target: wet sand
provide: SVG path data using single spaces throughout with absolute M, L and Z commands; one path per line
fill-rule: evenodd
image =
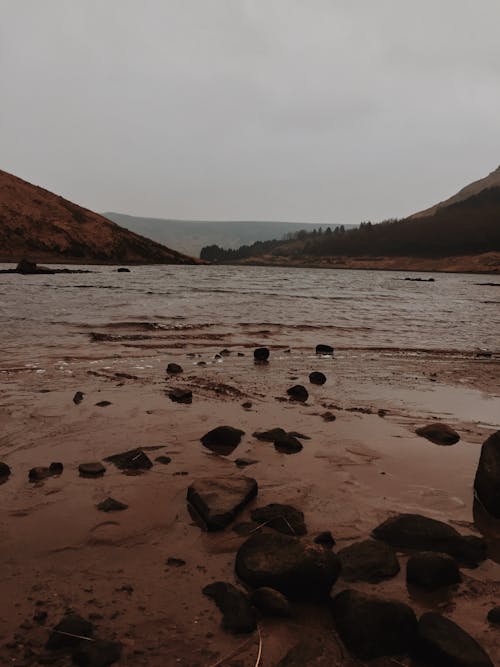
M 204 585 L 216 580 L 235 582 L 234 556 L 243 539 L 229 528 L 221 533 L 205 533 L 193 522 L 186 505 L 186 487 L 199 476 L 243 474 L 257 478 L 260 493 L 237 520 L 248 521 L 250 509 L 273 502 L 289 503 L 304 511 L 309 536 L 331 529 L 339 549 L 367 536 L 377 524 L 396 512 L 418 512 L 450 523 L 464 533 L 484 531 L 490 542 L 490 557 L 475 570 L 463 569 L 463 584 L 443 595 L 417 595 L 407 590 L 404 575 L 406 555 L 400 554 L 401 573 L 393 579 L 377 584 L 354 584 L 356 588 L 409 602 L 416 612 L 439 608 L 484 645 L 494 663 L 500 657 L 500 633 L 486 622 L 486 613 L 500 599 L 500 522 L 487 521 L 473 502 L 472 486 L 482 441 L 500 426 L 499 355 L 486 358 L 460 352 L 349 348 L 337 349 L 334 358 L 315 356 L 311 345 L 288 346 L 286 340 L 272 341 L 269 365 L 254 365 L 252 351 L 267 335 L 237 333 L 219 342 L 203 328 L 192 328 L 182 341 L 162 338 L 133 339 L 142 332 L 131 324 L 119 329 L 120 339 L 96 340 L 61 357 L 53 351 L 39 350 L 36 364 L 23 365 L 19 357 L 1 365 L 2 394 L 0 452 L 14 473 L 0 488 L 3 510 L 1 519 L 3 592 L 0 608 L 0 664 L 36 665 L 49 631 L 69 607 L 94 620 L 99 636 L 123 642 L 122 665 L 210 667 L 248 640 L 245 636 L 233 637 L 220 629 L 221 614 L 202 592 Z M 263 619 L 260 623 L 263 651 L 261 666 L 272 667 L 302 637 L 319 637 L 325 642 L 331 664 L 356 665 L 336 639 L 329 609 L 297 603 L 292 620 Z M 137 447 L 143 447 L 151 459 L 166 454 L 173 460 L 136 475 L 125 474 L 108 462 L 102 479 L 80 478 L 77 465 Z M 201 446 L 200 437 L 214 427 L 227 424 L 245 430 L 245 437 L 232 455 L 222 458 Z M 251 433 L 278 426 L 308 435 L 303 451 L 294 455 L 279 454 L 270 443 L 257 441 Z M 413 434 L 416 427 L 441 419 L 460 431 L 459 444 L 441 448 Z M 38 483 L 28 483 L 28 469 L 61 460 L 65 472 Z M 257 633 L 242 652 L 222 665 L 254 666 L 259 642 Z M 173 403 L 165 392 L 174 385 L 193 389 L 192 405 Z M 287 401 L 286 389 L 300 381 L 311 393 L 306 405 Z M 106 514 L 95 509 L 108 495 L 129 505 L 126 511 Z M 307 378 L 312 369 L 324 372 L 329 380 L 324 386 L 310 385 Z M 165 367 L 172 360 L 184 366 L 183 375 L 166 378 Z M 233 462 L 240 456 L 259 461 L 241 472 Z M 31 619 L 36 610 L 47 610 L 47 622 L 40 626 Z M 78 406 L 71 400 L 78 389 L 86 395 Z M 185 566 L 166 565 L 167 558 L 184 559 Z M 327 423 L 321 416 L 328 409 L 337 420 Z M 214 358 L 223 346 L 230 350 L 229 356 Z M 339 579 L 332 592 L 349 586 Z M 109 400 L 107 408 L 94 405 Z

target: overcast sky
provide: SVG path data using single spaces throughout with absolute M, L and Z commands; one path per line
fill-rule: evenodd
M 500 165 L 500 0 L 191 0 L 0 0 L 0 168 L 47 188 L 93 210 L 162 217 L 201 219 L 250 219 L 348 223 L 403 216 L 441 200 Z

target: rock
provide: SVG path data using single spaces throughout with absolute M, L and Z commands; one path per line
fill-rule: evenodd
M 238 513 L 257 495 L 258 487 L 256 480 L 248 477 L 219 477 L 198 479 L 189 486 L 187 493 L 187 500 L 202 520 L 208 531 L 219 530 L 223 529 L 232 522 Z
M 179 374 L 183 373 L 183 369 L 179 364 L 175 363 L 170 363 L 167 365 L 166 372 L 169 374 Z
M 6 478 L 10 476 L 11 472 L 11 470 L 9 466 L 3 462 L 0 462 L 0 478 Z
M 84 397 L 84 393 L 80 391 L 77 391 L 74 396 L 73 398 L 73 402 L 77 405 L 81 403 L 83 401 Z
M 166 561 L 166 565 L 170 567 L 182 567 L 186 565 L 186 561 L 184 559 L 173 557 L 168 557 Z
M 96 477 L 100 476 L 104 474 L 106 469 L 100 462 L 92 462 L 90 463 L 84 463 L 79 465 L 79 472 L 81 476 L 86 477 Z
M 417 632 L 417 620 L 412 609 L 402 602 L 368 596 L 357 591 L 346 589 L 339 594 L 332 600 L 332 610 L 336 626 L 341 639 L 348 649 L 359 659 L 368 660 L 379 657 L 405 653 L 411 649 L 414 643 Z
M 184 388 L 174 388 L 169 391 L 169 398 L 174 402 L 188 404 L 192 404 L 192 391 L 188 389 Z
M 414 431 L 418 435 L 424 437 L 434 443 L 440 445 L 452 445 L 456 443 L 460 440 L 460 436 L 456 431 L 446 424 L 438 423 L 434 423 L 423 427 L 418 428 Z
M 274 442 L 275 449 L 281 453 L 292 454 L 300 452 L 303 448 L 303 446 L 298 439 L 291 434 L 284 434 L 286 435 L 278 437 Z
M 214 600 L 217 606 L 223 615 L 222 627 L 233 634 L 253 632 L 256 628 L 256 618 L 247 595 L 233 586 L 232 584 L 223 582 L 216 582 L 203 587 L 203 593 L 207 596 Z
M 41 610 L 37 610 L 33 615 L 33 620 L 37 623 L 41 625 L 44 624 L 47 619 L 48 615 L 47 611 Z
M 87 641 L 80 644 L 73 653 L 72 658 L 73 662 L 79 667 L 107 667 L 120 659 L 122 651 L 122 643 L 98 639 L 92 642 Z
M 142 469 L 144 470 L 152 468 L 153 464 L 147 455 L 139 448 L 127 451 L 106 457 L 104 460 L 112 463 L 118 468 L 122 470 L 135 470 Z
M 252 402 L 248 401 L 247 401 L 243 403 L 242 402 L 242 406 L 245 410 L 249 410 L 251 409 L 253 405 Z
M 247 458 L 236 458 L 234 462 L 237 467 L 241 468 L 250 466 L 255 464 L 259 462 L 258 460 Z
M 117 270 L 117 272 L 123 273 L 126 272 L 130 272 L 130 269 L 126 267 L 119 267 Z
M 315 350 L 316 354 L 321 355 L 333 355 L 334 353 L 334 348 L 328 345 L 324 344 L 318 344 Z
M 316 600 L 326 599 L 340 572 L 340 562 L 334 553 L 317 546 L 305 545 L 297 538 L 277 533 L 261 533 L 252 536 L 241 545 L 237 553 L 235 566 L 237 575 L 247 584 L 255 588 L 266 587 L 274 588 L 291 599 Z
M 95 402 L 95 406 L 100 407 L 107 407 L 113 404 L 110 401 L 104 400 L 96 403 Z
M 157 462 L 165 465 L 169 464 L 172 460 L 171 457 L 163 455 L 159 455 L 161 456 L 156 457 L 155 460 Z
M 429 665 L 452 667 L 493 667 L 493 663 L 479 644 L 467 633 L 460 627 L 450 620 L 435 612 L 428 612 L 421 616 L 418 626 L 418 643 L 417 648 L 418 654 L 426 660 Z
M 332 422 L 336 420 L 336 415 L 334 414 L 330 411 L 325 411 L 327 412 L 322 413 L 321 417 L 326 421 L 328 422 Z
M 336 542 L 332 535 L 331 531 L 325 531 L 318 534 L 314 539 L 314 543 L 319 544 L 326 548 L 333 548 Z
M 49 473 L 52 475 L 58 475 L 62 474 L 64 467 L 62 463 L 60 462 L 52 462 L 49 467 Z
M 81 643 L 81 637 L 92 637 L 94 629 L 93 624 L 76 614 L 70 613 L 65 615 L 59 623 L 55 627 L 46 643 L 45 648 L 49 650 L 58 650 L 72 648 Z
M 483 539 L 472 535 L 462 536 L 452 527 L 440 521 L 416 514 L 400 514 L 387 520 L 374 529 L 373 536 L 378 539 L 398 548 L 440 552 L 447 553 L 470 567 L 474 567 L 480 562 L 486 558 L 486 545 Z
M 496 606 L 489 610 L 487 617 L 488 622 L 495 625 L 500 625 L 500 606 Z
M 293 400 L 301 402 L 307 402 L 309 395 L 307 389 L 302 385 L 295 385 L 287 390 L 287 393 L 290 397 Z
M 284 595 L 275 589 L 267 587 L 261 587 L 254 591 L 251 596 L 251 601 L 254 606 L 258 608 L 261 613 L 266 616 L 289 617 L 291 616 L 291 610 L 290 603 Z
M 128 509 L 128 505 L 125 504 L 110 497 L 108 497 L 97 505 L 97 509 L 101 511 L 106 512 L 122 511 Z
M 220 426 L 206 433 L 201 439 L 203 445 L 215 453 L 226 456 L 232 453 L 236 447 L 240 444 L 241 438 L 244 434 L 244 431 L 228 426 Z
M 461 575 L 456 561 L 449 555 L 445 553 L 431 552 L 422 552 L 411 556 L 407 563 L 406 578 L 408 583 L 429 591 L 433 591 L 441 587 L 455 584 L 461 582 Z
M 254 358 L 255 362 L 260 363 L 265 363 L 268 361 L 270 354 L 269 349 L 265 347 L 255 348 L 253 355 L 254 353 Z
M 222 357 L 229 356 L 231 355 L 231 351 L 229 349 L 225 348 L 219 352 L 219 355 Z
M 251 519 L 258 524 L 265 524 L 267 528 L 271 528 L 283 534 L 300 536 L 306 534 L 307 530 L 304 521 L 304 514 L 292 506 L 283 504 L 274 503 L 258 508 L 251 511 Z
M 29 261 L 23 258 L 18 264 L 16 268 L 16 272 L 25 275 L 31 275 L 37 273 L 37 263 Z
M 51 476 L 51 473 L 48 467 L 38 466 L 30 469 L 28 477 L 30 482 L 34 482 L 42 480 L 47 478 Z
M 394 550 L 388 545 L 382 542 L 374 540 L 365 540 L 353 544 L 340 550 L 337 554 L 341 563 L 341 577 L 345 580 L 350 582 L 357 581 L 364 581 L 372 583 L 376 583 L 396 575 L 400 569 L 399 563 Z
M 278 427 L 279 428 L 274 428 L 267 431 L 259 432 L 257 431 L 252 434 L 255 438 L 261 441 L 273 442 L 279 438 L 287 436 L 287 432 L 283 429 Z
M 479 499 L 487 511 L 496 518 L 500 518 L 500 430 L 489 436 L 482 446 L 481 453 L 475 477 L 474 486 L 475 491 Z
M 318 385 L 322 385 L 326 383 L 327 379 L 325 375 L 321 372 L 315 371 L 316 372 L 311 372 L 309 375 L 309 379 L 310 383 Z

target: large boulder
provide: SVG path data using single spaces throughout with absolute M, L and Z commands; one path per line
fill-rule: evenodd
M 419 428 L 414 431 L 419 436 L 424 437 L 434 443 L 440 445 L 452 445 L 456 443 L 460 440 L 459 434 L 447 424 L 439 423 L 433 423 Z
M 253 632 L 256 628 L 256 617 L 249 600 L 248 596 L 230 583 L 222 582 L 216 582 L 203 587 L 203 593 L 214 601 L 223 615 L 222 626 L 229 632 L 235 634 Z
M 268 527 L 285 534 L 299 536 L 306 534 L 307 530 L 304 520 L 304 514 L 293 506 L 276 503 L 273 503 L 262 507 L 252 510 L 251 515 L 252 520 L 259 524 L 264 524 Z
M 349 581 L 366 581 L 372 583 L 376 583 L 396 575 L 400 569 L 399 563 L 393 548 L 383 542 L 376 540 L 363 540 L 365 541 L 355 543 L 339 551 L 338 554 L 341 564 L 341 575 L 344 580 Z
M 461 581 L 461 577 L 457 562 L 449 555 L 444 553 L 430 552 L 421 552 L 410 557 L 407 563 L 406 578 L 408 583 L 428 591 L 432 591 L 442 587 L 459 583 Z
M 483 444 L 475 478 L 474 486 L 477 496 L 487 511 L 495 517 L 500 519 L 500 430 L 492 434 Z
M 417 650 L 421 657 L 425 659 L 427 665 L 438 667 L 493 667 L 493 663 L 479 644 L 459 626 L 450 620 L 435 612 L 429 612 L 422 615 L 418 625 L 418 641 Z
M 227 456 L 233 452 L 236 447 L 240 444 L 241 438 L 244 434 L 244 431 L 230 426 L 219 426 L 205 434 L 201 439 L 202 444 L 207 448 L 218 454 Z
M 261 533 L 251 537 L 239 548 L 236 558 L 236 574 L 247 584 L 255 588 L 268 587 L 276 589 L 291 599 L 315 600 L 327 598 L 332 587 L 338 577 L 340 570 L 340 564 L 337 556 L 330 551 L 315 545 L 304 544 L 297 538 L 277 533 Z
M 483 539 L 472 535 L 463 536 L 452 527 L 440 521 L 416 514 L 400 514 L 388 519 L 373 530 L 373 536 L 378 539 L 398 548 L 423 551 L 434 551 L 446 553 L 457 559 L 467 566 L 473 567 L 486 558 L 486 547 Z
M 336 626 L 339 634 L 346 647 L 357 657 L 363 660 L 409 652 L 413 646 L 417 632 L 417 620 L 412 609 L 404 603 L 372 596 L 368 596 L 360 592 L 349 589 L 343 591 L 332 600 L 332 610 Z
M 221 530 L 231 523 L 244 506 L 257 495 L 258 487 L 255 479 L 243 476 L 227 477 L 204 478 L 194 481 L 189 487 L 187 493 L 187 501 L 209 531 Z

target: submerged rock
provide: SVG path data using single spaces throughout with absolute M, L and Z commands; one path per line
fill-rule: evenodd
M 128 509 L 128 505 L 125 504 L 110 497 L 108 497 L 97 505 L 97 509 L 105 512 L 122 511 Z
M 203 445 L 215 453 L 226 456 L 232 453 L 236 447 L 241 443 L 241 437 L 245 434 L 242 430 L 228 426 L 220 426 L 205 434 L 201 439 Z
M 304 514 L 299 510 L 289 505 L 274 503 L 252 510 L 251 515 L 252 520 L 258 524 L 265 524 L 267 528 L 271 528 L 283 534 L 300 536 L 306 534 L 307 530 L 304 520 Z
M 112 463 L 118 468 L 122 470 L 130 470 L 149 469 L 154 465 L 142 449 L 137 448 L 106 457 L 104 460 Z
M 31 469 L 28 474 L 29 481 L 33 482 L 42 480 L 47 478 L 51 476 L 51 473 L 48 467 L 38 466 Z
M 458 565 L 454 559 L 448 554 L 435 552 L 422 552 L 411 556 L 407 563 L 406 578 L 408 583 L 426 590 L 431 591 L 436 590 L 442 587 L 455 584 L 461 582 L 461 577 Z
M 80 476 L 87 477 L 99 477 L 105 473 L 106 469 L 100 462 L 93 462 L 87 463 L 80 464 L 78 468 Z
M 179 364 L 175 363 L 170 363 L 167 365 L 166 372 L 169 374 L 179 374 L 183 373 L 183 369 Z
M 170 390 L 168 394 L 170 399 L 174 402 L 188 404 L 192 403 L 192 391 L 188 389 L 184 388 L 175 388 Z
M 254 358 L 255 362 L 262 363 L 264 363 L 268 361 L 270 354 L 269 349 L 266 347 L 255 348 L 253 355 L 254 353 Z
M 417 619 L 412 609 L 402 602 L 366 595 L 356 591 L 348 589 L 343 591 L 332 600 L 332 610 L 336 626 L 339 634 L 346 647 L 357 657 L 363 660 L 368 660 L 384 656 L 406 653 L 412 648 L 417 634 Z
M 440 552 L 447 553 L 470 567 L 474 567 L 480 562 L 486 558 L 486 544 L 483 539 L 472 535 L 463 536 L 452 527 L 440 521 L 416 514 L 400 514 L 395 517 L 391 517 L 374 529 L 373 536 L 378 539 L 398 548 Z
M 209 531 L 221 530 L 231 523 L 239 512 L 257 495 L 258 487 L 256 480 L 248 477 L 219 477 L 198 479 L 189 486 L 187 493 L 187 500 Z
M 309 373 L 309 379 L 310 383 L 318 385 L 322 385 L 326 383 L 327 379 L 325 375 L 322 372 L 316 371 Z
M 73 662 L 79 667 L 108 667 L 120 659 L 122 651 L 122 643 L 98 639 L 92 642 L 88 641 L 81 642 L 79 646 L 74 651 L 72 657 Z
M 257 460 L 243 457 L 241 458 L 236 458 L 234 462 L 237 467 L 242 468 L 250 466 L 260 462 Z
M 171 463 L 172 460 L 171 457 L 163 455 L 161 455 L 155 458 L 156 463 L 157 462 L 166 465 L 170 463 Z
M 479 644 L 459 626 L 450 620 L 435 612 L 429 612 L 422 615 L 418 625 L 418 653 L 431 665 L 453 667 L 493 667 L 493 663 Z
M 374 540 L 366 540 L 352 544 L 337 553 L 341 563 L 341 577 L 347 581 L 364 581 L 372 583 L 376 583 L 396 575 L 400 569 L 399 563 L 394 550 L 388 545 L 380 541 Z
M 254 606 L 258 608 L 261 613 L 266 616 L 287 617 L 291 616 L 291 607 L 289 602 L 283 594 L 273 588 L 265 587 L 261 587 L 254 591 L 251 596 L 251 601 Z
M 48 639 L 45 646 L 49 650 L 58 650 L 72 648 L 80 644 L 83 638 L 92 638 L 94 630 L 92 623 L 86 620 L 77 614 L 69 613 L 64 616 L 60 622 L 56 625 Z
M 80 391 L 77 391 L 74 396 L 73 398 L 73 402 L 77 405 L 83 401 L 84 397 L 84 393 Z
M 234 634 L 253 632 L 256 628 L 256 618 L 255 613 L 251 606 L 248 596 L 231 584 L 224 582 L 216 582 L 203 587 L 203 593 L 214 601 L 223 615 L 222 626 L 228 631 Z
M 307 389 L 302 385 L 294 385 L 287 390 L 287 394 L 289 395 L 291 399 L 300 402 L 307 402 L 309 395 Z
M 273 442 L 279 438 L 284 437 L 288 435 L 284 429 L 278 427 L 265 431 L 259 432 L 257 431 L 253 433 L 253 437 L 261 441 Z
M 456 443 L 460 440 L 459 434 L 447 424 L 439 423 L 433 423 L 426 426 L 415 429 L 416 434 L 425 438 L 436 444 L 443 445 L 452 445 Z
M 333 355 L 334 351 L 334 348 L 329 345 L 323 344 L 318 344 L 315 350 L 316 354 L 321 355 Z
M 261 533 L 250 537 L 238 550 L 235 565 L 237 575 L 247 584 L 255 588 L 266 587 L 274 588 L 291 599 L 316 600 L 326 599 L 340 572 L 340 564 L 337 556 L 330 551 L 315 545 L 304 544 L 297 538 L 277 533 Z
M 500 518 L 500 430 L 489 436 L 487 440 L 483 443 L 480 457 L 475 477 L 474 486 L 475 491 L 480 501 L 488 512 L 496 518 Z

